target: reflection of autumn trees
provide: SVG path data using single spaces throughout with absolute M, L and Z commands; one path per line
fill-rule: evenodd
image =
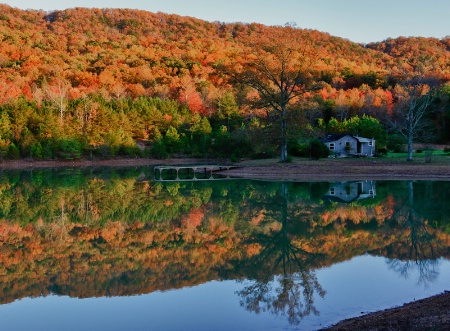
M 0 270 L 2 298 L 8 301 L 14 298 L 31 295 L 38 296 L 60 288 L 56 293 L 82 297 L 105 295 L 128 295 L 149 292 L 160 289 L 177 288 L 216 278 L 211 266 L 224 263 L 229 257 L 238 241 L 229 228 L 211 221 L 207 231 L 193 231 L 188 239 L 183 234 L 181 228 L 155 229 L 140 223 L 128 225 L 118 222 L 107 223 L 103 228 L 86 228 L 72 223 L 68 229 L 61 229 L 56 223 L 31 225 L 23 228 L 5 222 L 1 223 L 2 253 L 2 262 Z M 65 236 L 61 236 L 62 231 L 68 232 Z
M 289 232 L 290 224 L 296 220 L 289 217 L 293 213 L 288 213 L 288 184 L 281 183 L 280 197 L 277 201 L 282 203 L 277 210 L 270 210 L 273 214 L 268 217 L 278 218 L 282 225 L 280 231 L 273 231 L 269 234 L 263 233 L 255 233 L 247 242 L 251 244 L 256 243 L 261 246 L 261 250 L 258 254 L 237 264 L 236 271 L 244 274 L 254 282 L 237 293 L 241 298 L 241 305 L 253 312 L 268 311 L 277 315 L 286 316 L 291 324 L 299 324 L 302 318 L 312 313 L 317 314 L 318 312 L 314 306 L 314 294 L 324 297 L 325 292 L 317 280 L 313 266 L 317 265 L 318 260 L 325 258 L 323 255 L 310 252 L 293 242 L 294 233 Z
M 441 207 L 440 212 L 445 214 L 446 204 L 438 207 L 432 203 L 436 200 L 446 198 L 447 191 L 433 191 L 433 182 L 416 183 L 412 181 L 408 181 L 406 185 L 405 192 L 402 200 L 394 208 L 393 214 L 390 217 L 395 227 L 401 231 L 402 235 L 398 237 L 396 241 L 385 247 L 388 255 L 396 258 L 389 261 L 389 266 L 406 278 L 414 270 L 419 271 L 419 282 L 427 283 L 434 280 L 438 274 L 435 268 L 437 257 L 448 254 L 448 238 L 437 235 L 436 229 L 428 224 L 433 221 L 424 211 Z M 445 195 L 439 198 L 440 193 Z M 439 222 L 439 219 L 435 219 L 434 222 Z M 414 188 L 416 187 L 416 194 Z
M 4 303 L 28 296 L 37 296 L 53 293 L 82 297 L 110 295 L 128 295 L 193 285 L 220 278 L 255 279 L 255 289 L 263 296 L 258 307 L 295 318 L 314 312 L 313 293 L 323 293 L 314 275 L 314 269 L 369 252 L 406 261 L 410 260 L 411 234 L 407 219 L 393 216 L 402 214 L 396 211 L 408 200 L 408 186 L 402 182 L 378 183 L 376 200 L 366 204 L 360 202 L 350 205 L 322 204 L 321 197 L 328 184 L 290 183 L 283 185 L 288 191 L 281 190 L 279 183 L 244 181 L 232 181 L 208 183 L 165 183 L 143 182 L 135 180 L 143 173 L 152 173 L 149 168 L 108 171 L 97 169 L 53 171 L 3 172 L 0 184 L 0 295 Z M 424 232 L 433 243 L 435 257 L 449 257 L 449 252 L 447 182 L 429 183 L 414 183 L 414 207 L 420 217 L 414 221 L 422 227 L 417 236 L 420 242 Z M 257 307 L 248 291 L 244 304 Z M 429 258 L 429 255 L 419 255 L 417 259 Z M 434 205 L 427 202 L 433 197 Z

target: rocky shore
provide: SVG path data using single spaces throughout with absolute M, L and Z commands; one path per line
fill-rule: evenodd
M 385 310 L 342 321 L 331 327 L 323 329 L 330 331 L 351 331 L 355 330 L 376 331 L 404 331 L 421 331 L 425 330 L 442 331 L 450 330 L 450 291 L 428 298 L 412 302 L 399 307 Z

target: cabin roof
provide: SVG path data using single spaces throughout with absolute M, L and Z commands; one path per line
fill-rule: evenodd
M 359 137 L 360 136 L 355 136 L 355 140 L 356 138 L 359 142 L 363 143 L 367 143 L 372 141 L 374 139 L 369 138 Z
M 337 141 L 346 136 L 348 136 L 357 140 L 362 143 L 367 143 L 373 141 L 373 139 L 369 138 L 360 137 L 358 136 L 354 136 L 350 134 L 327 134 L 321 141 L 325 143 Z
M 346 136 L 354 137 L 349 134 L 328 134 L 323 138 L 323 142 L 331 142 L 336 141 Z

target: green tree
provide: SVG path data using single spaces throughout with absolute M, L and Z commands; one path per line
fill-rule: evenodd
M 370 116 L 364 115 L 361 117 L 355 116 L 349 119 L 345 119 L 340 123 L 336 118 L 332 117 L 327 124 L 321 119 L 319 119 L 318 124 L 319 128 L 327 133 L 337 134 L 340 133 L 347 133 L 352 135 L 375 139 L 379 148 L 386 146 L 386 135 L 382 125 L 378 120 Z
M 379 148 L 386 146 L 386 137 L 385 132 L 380 122 L 376 119 L 370 116 L 364 115 L 361 117 L 353 117 L 348 120 L 344 120 L 343 126 L 347 128 L 346 131 L 352 134 L 368 138 L 372 138 L 376 140 L 376 144 Z
M 164 139 L 164 143 L 167 148 L 167 152 L 172 153 L 178 151 L 180 143 L 180 135 L 175 127 L 171 126 L 170 126 L 165 134 Z
M 217 103 L 218 109 L 218 114 L 220 119 L 222 120 L 226 120 L 226 125 L 228 130 L 230 130 L 230 121 L 233 121 L 233 119 L 239 117 L 239 108 L 237 104 L 233 94 L 230 92 L 226 92 L 223 96 L 219 98 Z

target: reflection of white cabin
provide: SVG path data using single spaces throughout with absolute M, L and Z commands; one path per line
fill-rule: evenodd
M 359 181 L 357 182 L 341 182 L 331 183 L 328 192 L 324 195 L 324 200 L 339 202 L 349 203 L 355 201 L 376 197 L 375 182 L 371 181 Z
M 356 156 L 375 156 L 375 140 L 373 139 L 365 138 L 348 134 L 328 134 L 323 140 L 324 144 L 328 147 L 329 150 L 339 157 Z

